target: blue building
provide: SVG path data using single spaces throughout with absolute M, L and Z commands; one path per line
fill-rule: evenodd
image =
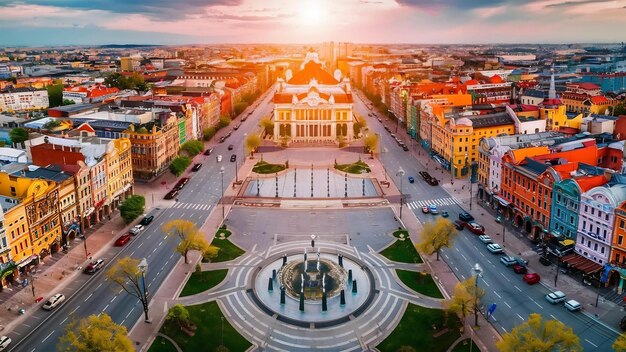
M 581 82 L 588 82 L 596 84 L 601 87 L 602 93 L 613 92 L 618 94 L 626 91 L 626 72 L 619 72 L 615 73 L 598 74 L 588 73 L 584 73 L 580 81 Z

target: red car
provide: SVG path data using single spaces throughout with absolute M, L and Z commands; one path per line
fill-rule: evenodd
M 483 235 L 485 230 L 483 226 L 473 221 L 467 222 L 460 220 L 456 220 L 455 223 L 457 230 L 461 230 L 465 227 L 466 228 L 471 232 L 477 235 Z
M 131 235 L 127 234 L 121 236 L 116 240 L 114 245 L 119 247 L 123 246 L 130 241 L 131 237 Z
M 540 277 L 539 274 L 535 273 L 528 273 L 523 276 L 523 279 L 527 284 L 532 285 L 537 283 L 540 281 Z
M 423 206 L 422 209 L 422 213 L 429 213 L 429 207 L 427 206 Z
M 520 274 L 526 274 L 528 270 L 527 269 L 525 266 L 519 264 L 515 264 L 514 266 L 513 264 L 513 269 L 515 273 Z

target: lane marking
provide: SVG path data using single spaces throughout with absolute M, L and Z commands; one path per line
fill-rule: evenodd
M 502 298 L 498 293 L 494 291 L 494 294 L 497 296 L 499 296 L 497 297 L 501 299 Z
M 81 306 L 76 306 L 78 307 L 75 307 L 73 311 L 69 313 L 71 315 L 76 312 L 76 310 Z
M 138 250 L 144 243 L 142 241 L 137 247 Z
M 526 321 L 525 320 L 522 316 L 517 313 L 516 314 L 522 321 Z
M 513 286 L 520 292 L 522 292 L 522 290 L 518 287 L 515 285 Z
M 114 296 L 111 300 L 110 303 L 112 303 L 117 297 L 118 296 Z
M 68 317 L 66 317 L 66 318 L 62 320 L 61 324 L 63 324 L 67 321 Z
M 512 308 L 505 300 L 504 303 L 508 308 Z
M 54 330 L 48 334 L 41 342 L 42 343 L 44 343 L 54 332 Z
M 84 301 L 85 302 L 87 302 L 88 299 L 92 297 L 93 293 L 89 295 Z
M 598 347 L 598 346 L 589 340 L 587 339 L 584 340 L 596 348 Z
M 107 304 L 102 311 L 103 313 L 109 306 L 109 304 Z

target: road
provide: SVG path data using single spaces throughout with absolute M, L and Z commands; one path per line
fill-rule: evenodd
M 462 230 L 451 248 L 442 250 L 441 254 L 460 281 L 471 277 L 473 263 L 479 263 L 483 270 L 482 276 L 477 283 L 486 291 L 482 303 L 487 307 L 496 304 L 496 309 L 492 317 L 493 325 L 502 333 L 511 331 L 514 327 L 524 322 L 531 313 L 541 313 L 546 319 L 557 319 L 573 329 L 580 340 L 585 351 L 608 351 L 618 335 L 616 331 L 602 324 L 597 320 L 582 312 L 568 312 L 562 304 L 554 305 L 547 302 L 544 297 L 551 290 L 540 284 L 529 286 L 522 280 L 522 276 L 500 263 L 498 255 L 491 254 L 477 236 L 466 230 Z M 365 104 L 359 94 L 355 94 L 355 111 L 368 118 L 368 129 L 380 135 L 382 156 L 381 161 L 392 178 L 396 185 L 400 187 L 400 179 L 396 171 L 401 167 L 405 170 L 402 186 L 406 201 L 404 211 L 412 211 L 421 222 L 432 221 L 435 215 L 422 213 L 421 206 L 427 204 L 437 204 L 439 212 L 447 210 L 451 220 L 458 219 L 458 214 L 464 211 L 457 200 L 449 195 L 442 187 L 429 185 L 419 176 L 418 171 L 427 171 L 442 182 L 449 182 L 450 172 L 442 173 L 434 168 L 439 165 L 433 160 L 426 167 L 418 162 L 410 153 L 404 152 L 391 135 L 375 117 L 367 117 L 369 113 L 375 114 Z M 408 183 L 408 176 L 415 177 L 415 183 Z M 406 133 L 401 128 L 397 130 L 399 136 Z
M 93 276 L 82 274 L 62 291 L 66 298 L 64 304 L 51 312 L 40 310 L 35 312 L 23 323 L 7 335 L 13 339 L 12 351 L 55 351 L 60 337 L 68 323 L 74 319 L 79 319 L 94 314 L 107 313 L 117 323 L 125 326 L 129 331 L 143 313 L 142 305 L 136 298 L 129 295 L 118 286 L 107 280 L 104 273 L 115 259 L 127 256 L 138 259 L 146 258 L 149 265 L 146 280 L 149 292 L 156 292 L 167 275 L 181 257 L 175 250 L 178 241 L 167 239 L 161 230 L 163 224 L 174 219 L 181 218 L 192 221 L 199 227 L 204 223 L 210 212 L 216 205 L 221 196 L 222 180 L 220 176 L 220 168 L 224 166 L 224 187 L 228 187 L 235 177 L 235 164 L 229 161 L 231 154 L 238 154 L 237 164 L 243 160 L 243 148 L 244 134 L 255 129 L 260 118 L 269 114 L 272 108 L 270 103 L 271 94 L 266 94 L 258 108 L 251 107 L 242 114 L 253 111 L 246 121 L 234 120 L 231 126 L 241 122 L 241 127 L 236 131 L 223 143 L 217 143 L 220 137 L 233 128 L 226 128 L 214 137 L 210 147 L 214 148 L 213 154 L 209 156 L 199 155 L 194 159 L 194 163 L 201 162 L 205 165 L 198 171 L 190 174 L 191 179 L 178 196 L 178 202 L 171 201 L 170 206 L 163 209 L 155 209 L 151 213 L 155 218 L 145 231 L 132 239 L 125 247 L 109 247 L 103 256 L 108 264 Z M 217 163 L 216 156 L 222 154 L 223 158 L 221 163 Z M 231 152 L 227 150 L 229 143 L 235 146 Z

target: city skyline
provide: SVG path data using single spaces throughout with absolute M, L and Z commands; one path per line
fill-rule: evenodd
M 334 3 L 327 0 L 298 2 L 279 0 L 264 1 L 250 0 L 183 0 L 172 4 L 166 1 L 137 1 L 130 3 L 114 0 L 110 1 L 34 0 L 10 1 L 2 0 L 0 6 L 0 44 L 6 46 L 96 45 L 103 44 L 163 44 L 262 43 L 313 43 L 333 40 L 360 43 L 482 44 L 489 43 L 611 43 L 624 41 L 620 29 L 626 22 L 626 0 L 493 0 L 469 1 L 447 0 L 346 0 Z

